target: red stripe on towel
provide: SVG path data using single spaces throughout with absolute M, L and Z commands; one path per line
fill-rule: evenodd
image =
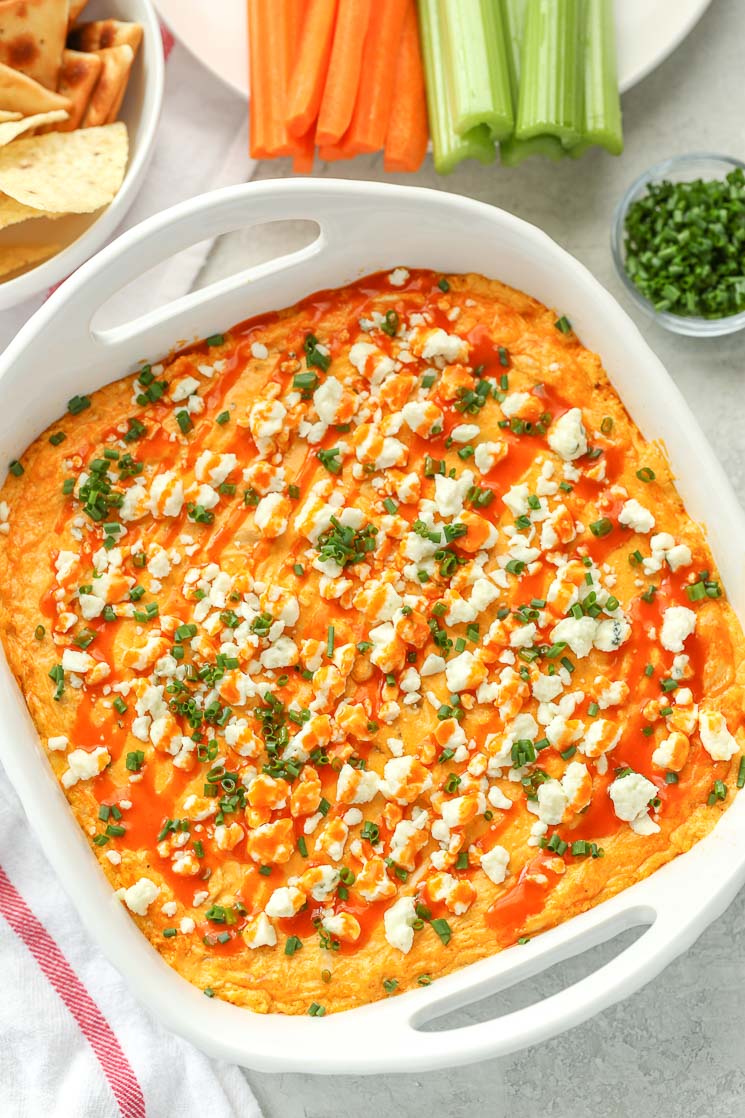
M 41 970 L 74 1018 L 97 1058 L 119 1106 L 122 1118 L 145 1118 L 146 1112 L 144 1097 L 134 1072 L 109 1023 L 68 962 L 57 944 L 37 918 L 0 866 L 0 912 L 31 953 Z
M 170 30 L 162 21 L 160 24 L 160 28 L 163 44 L 164 57 L 167 60 L 175 44 L 175 40 L 173 35 Z

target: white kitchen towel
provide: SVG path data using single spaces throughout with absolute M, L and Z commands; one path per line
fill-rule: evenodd
M 5 1118 L 217 1118 L 260 1118 L 260 1111 L 240 1068 L 211 1059 L 161 1027 L 134 999 L 118 974 L 97 950 L 41 852 L 4 773 L 0 770 L 0 1025 L 0 1114 Z
M 167 60 L 165 97 L 155 150 L 144 184 L 116 235 L 147 217 L 175 203 L 209 190 L 251 179 L 255 165 L 248 155 L 248 118 L 246 102 L 206 72 L 163 28 L 163 41 Z M 148 276 L 149 306 L 164 303 L 190 290 L 211 246 L 203 242 L 188 253 L 183 253 Z M 47 297 L 47 293 L 33 298 L 0 314 L 0 351 L 6 347 L 20 328 Z
M 34 838 L 5 774 L 0 770 L 0 1114 L 4 1118 L 156 1118 L 258 1118 L 260 1110 L 239 1068 L 213 1061 L 160 1027 L 129 993 L 123 981 L 93 945 L 70 902 L 61 889 Z M 168 58 L 166 96 L 155 155 L 145 184 L 122 229 L 165 207 L 205 190 L 250 178 L 245 104 L 213 80 L 164 31 L 164 47 Z M 149 299 L 165 301 L 190 289 L 210 247 L 204 244 L 162 266 L 148 284 Z M 4 347 L 44 298 L 40 298 L 0 315 L 0 348 Z

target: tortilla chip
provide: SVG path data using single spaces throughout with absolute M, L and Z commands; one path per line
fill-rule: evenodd
M 105 19 L 82 24 L 71 32 L 69 40 L 70 46 L 82 51 L 96 51 L 124 45 L 130 46 L 136 55 L 143 36 L 143 29 L 140 24 L 120 21 L 113 19 Z
M 17 121 L 22 119 L 23 115 L 19 112 L 12 112 L 5 110 L 0 110 L 0 122 Z
M 56 123 L 66 120 L 68 114 L 63 110 L 53 110 L 53 111 L 23 118 L 19 121 L 0 123 L 0 148 L 14 140 L 18 136 L 25 132 L 44 125 Z
M 69 5 L 69 23 L 72 24 L 79 16 L 87 4 L 88 0 L 70 0 Z
M 88 128 L 115 121 L 125 93 L 128 78 L 134 58 L 134 52 L 130 46 L 124 45 L 95 51 L 102 63 L 102 70 L 97 84 L 93 92 L 84 116 L 82 127 Z
M 68 0 L 3 0 L 0 4 L 0 62 L 27 75 L 52 91 L 56 89 L 59 68 L 66 37 L 68 21 Z
M 59 92 L 68 98 L 72 106 L 66 121 L 58 126 L 58 131 L 71 131 L 79 128 L 102 68 L 102 62 L 99 56 L 93 53 L 84 53 L 72 50 L 64 50 L 58 88 Z
M 58 109 L 70 110 L 72 106 L 67 98 L 49 89 L 16 70 L 0 63 L 0 109 L 20 114 L 21 117 Z
M 57 253 L 62 246 L 61 244 L 45 244 L 9 245 L 0 247 L 0 278 L 6 279 L 12 274 L 31 265 L 39 263 Z
M 53 213 L 91 213 L 109 204 L 121 185 L 127 165 L 128 139 L 126 126 L 122 122 L 101 127 L 67 132 L 53 132 L 38 136 L 20 139 L 0 150 L 0 191 L 33 208 Z
M 47 218 L 53 220 L 67 215 L 63 214 L 49 213 L 42 210 L 34 209 L 23 204 L 8 196 L 0 194 L 0 230 L 7 228 L 18 223 L 37 218 Z

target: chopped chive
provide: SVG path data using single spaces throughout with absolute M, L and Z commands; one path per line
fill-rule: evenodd
M 304 350 L 307 368 L 315 367 L 320 368 L 323 372 L 327 371 L 331 363 L 331 357 L 319 348 L 320 344 L 317 338 L 312 334 L 308 334 L 305 339 L 304 344 Z
M 338 458 L 340 451 L 339 446 L 327 449 L 322 449 L 317 452 L 317 457 L 324 467 L 332 474 L 337 475 L 341 473 L 342 465 Z
M 399 316 L 395 310 L 388 310 L 383 321 L 380 326 L 381 331 L 391 337 L 395 336 L 398 330 L 400 322 Z
M 451 929 L 447 921 L 443 918 L 439 918 L 431 920 L 431 926 L 445 946 L 450 942 L 452 934 Z
M 320 384 L 319 377 L 313 372 L 302 372 L 294 375 L 293 380 L 293 387 L 303 390 L 311 390 L 316 388 Z
M 89 397 L 84 395 L 77 395 L 68 400 L 67 408 L 70 414 L 77 415 L 91 406 L 91 401 Z
M 742 231 L 745 212 L 745 175 L 740 167 L 723 177 L 676 182 L 668 180 L 648 183 L 645 193 L 628 208 L 625 224 L 625 267 L 629 277 L 642 294 L 657 310 L 680 316 L 695 316 L 709 319 L 724 318 L 742 311 L 745 307 L 742 261 Z
M 606 536 L 612 531 L 613 527 L 612 521 L 605 517 L 589 524 L 591 533 L 598 538 L 602 538 Z

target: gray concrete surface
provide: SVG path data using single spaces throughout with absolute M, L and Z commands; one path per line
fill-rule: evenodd
M 358 1115 L 459 1118 L 485 1113 L 491 1118 L 717 1118 L 741 1118 L 745 1113 L 745 947 L 740 936 L 745 920 L 744 894 L 695 946 L 642 991 L 572 1032 L 531 1050 L 466 1068 L 400 1076 L 324 1077 L 246 1073 L 268 1118 L 346 1118 Z M 609 231 L 613 208 L 628 183 L 652 163 L 669 155 L 697 150 L 719 151 L 745 158 L 745 0 L 715 0 L 699 25 L 672 57 L 623 99 L 627 152 L 618 160 L 599 152 L 556 166 L 537 162 L 512 170 L 464 165 L 447 179 L 437 179 L 429 162 L 418 176 L 399 179 L 465 194 L 499 205 L 538 225 L 581 259 L 628 309 L 685 394 L 745 503 L 745 333 L 717 341 L 692 341 L 665 333 L 632 308 L 615 274 L 609 250 Z M 303 240 L 305 229 L 293 227 L 230 235 L 217 246 L 202 278 L 203 283 Z M 581 976 L 609 954 L 608 949 L 565 965 L 559 979 L 551 974 L 532 981 L 528 995 L 533 999 Z M 379 156 L 318 168 L 318 176 L 386 179 Z M 257 178 L 290 174 L 288 165 L 262 165 Z M 482 1007 L 457 1015 L 461 1024 L 489 1016 Z M 503 1012 L 510 999 L 490 1001 L 490 1013 Z

